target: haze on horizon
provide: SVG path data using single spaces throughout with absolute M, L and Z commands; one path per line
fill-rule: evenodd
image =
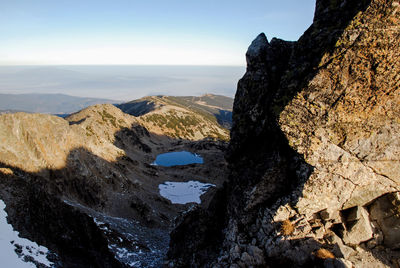
M 41 0 L 36 1 L 26 0 L 1 1 L 0 34 L 2 41 L 0 45 L 0 65 L 125 65 L 212 65 L 245 66 L 245 53 L 252 40 L 261 32 L 265 32 L 268 38 L 277 37 L 287 40 L 297 40 L 311 24 L 315 7 L 315 0 L 290 0 L 274 1 L 270 0 L 238 1 L 223 0 L 219 1 L 207 0 L 203 1 L 155 0 L 148 1 L 126 0 L 107 1 L 103 0 L 77 0 L 63 1 Z
M 103 98 L 118 101 L 128 101 L 151 95 L 197 96 L 209 93 L 233 97 L 235 93 L 237 82 L 243 75 L 246 67 L 240 66 L 202 66 L 128 65 L 74 65 L 52 66 L 34 66 L 0 66 L 0 94 L 65 94 L 78 97 Z

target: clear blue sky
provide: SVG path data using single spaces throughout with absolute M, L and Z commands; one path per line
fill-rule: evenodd
M 92 0 L 0 0 L 0 65 L 31 64 L 178 64 L 201 65 L 245 65 L 245 53 L 252 40 L 261 32 L 265 32 L 268 38 L 277 37 L 288 40 L 297 40 L 311 24 L 315 6 L 315 0 L 251 0 L 247 1 L 229 0 Z

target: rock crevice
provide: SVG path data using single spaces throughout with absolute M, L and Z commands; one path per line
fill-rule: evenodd
M 188 213 L 172 235 L 169 264 L 177 266 L 194 266 L 235 267 L 287 265 L 296 266 L 321 265 L 336 267 L 397 266 L 400 256 L 395 249 L 399 242 L 395 225 L 397 221 L 397 197 L 400 190 L 398 166 L 400 147 L 399 137 L 400 93 L 399 77 L 400 63 L 400 9 L 398 0 L 338 1 L 317 0 L 313 24 L 296 43 L 273 39 L 269 42 L 264 34 L 260 34 L 251 44 L 247 53 L 247 72 L 239 82 L 234 104 L 231 139 L 227 156 L 230 171 L 229 180 L 215 205 L 200 213 L 205 216 L 200 223 L 191 225 L 191 232 L 209 243 L 201 243 L 201 255 L 198 243 L 189 238 L 190 250 L 178 249 L 185 223 L 194 221 Z M 210 227 L 219 239 L 208 240 Z M 219 224 L 215 225 L 216 219 L 222 219 Z

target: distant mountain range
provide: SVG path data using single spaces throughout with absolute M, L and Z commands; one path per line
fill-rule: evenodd
M 0 94 L 0 112 L 4 110 L 9 112 L 22 111 L 37 113 L 60 114 L 69 114 L 80 110 L 92 105 L 106 103 L 118 103 L 118 101 L 108 99 L 76 97 L 62 94 Z

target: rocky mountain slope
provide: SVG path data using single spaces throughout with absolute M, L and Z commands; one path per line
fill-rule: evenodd
M 320 267 L 399 267 L 400 225 L 399 207 L 400 201 L 399 161 L 400 69 L 400 4 L 399 0 L 333 1 L 317 0 L 313 24 L 297 42 L 289 42 L 274 38 L 269 42 L 264 34 L 258 35 L 247 51 L 247 72 L 239 83 L 234 105 L 231 140 L 227 156 L 230 171 L 229 182 L 214 198 L 208 209 L 197 209 L 183 217 L 172 234 L 169 255 L 171 267 Z
M 233 99 L 228 97 L 208 94 L 200 97 L 191 97 L 151 96 L 116 106 L 126 113 L 139 117 L 140 123 L 152 132 L 166 135 L 177 138 L 184 138 L 190 140 L 200 140 L 206 138 L 220 139 L 225 141 L 229 139 L 229 130 L 231 126 L 231 122 Z
M 120 267 L 124 265 L 157 266 L 161 264 L 168 244 L 168 233 L 171 222 L 178 213 L 187 209 L 191 205 L 172 205 L 170 201 L 160 196 L 158 186 L 166 181 L 181 181 L 196 180 L 221 185 L 224 177 L 225 163 L 223 156 L 224 144 L 216 141 L 201 141 L 195 142 L 173 139 L 164 135 L 151 133 L 141 125 L 142 120 L 126 114 L 111 104 L 103 104 L 89 107 L 64 119 L 57 116 L 25 113 L 5 114 L 0 116 L 0 199 L 5 202 L 8 220 L 21 235 L 46 247 L 53 253 L 50 257 L 57 267 Z M 204 159 L 204 165 L 190 165 L 172 169 L 151 165 L 157 155 L 170 150 L 186 150 L 201 154 Z

